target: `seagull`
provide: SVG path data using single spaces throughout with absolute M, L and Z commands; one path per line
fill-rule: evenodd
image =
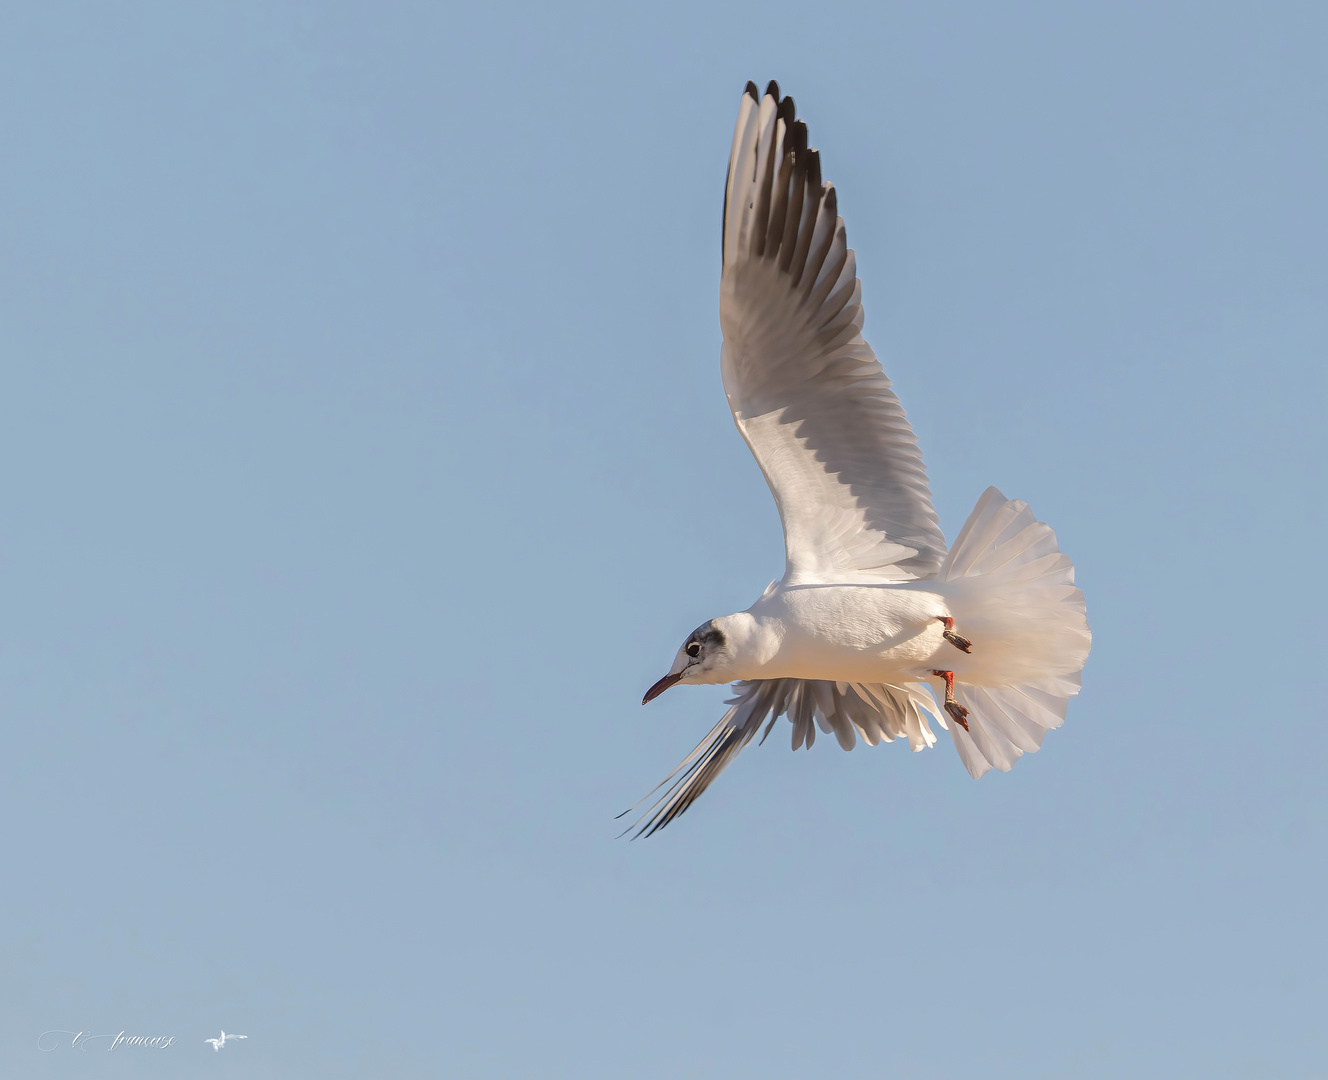
M 234 1034 L 228 1035 L 222 1029 L 220 1039 L 205 1039 L 204 1041 L 212 1045 L 215 1052 L 219 1051 L 225 1044 L 228 1039 L 247 1039 L 247 1036 Z
M 664 791 L 628 830 L 648 836 L 683 814 L 765 723 L 762 743 L 781 715 L 790 718 L 793 750 L 812 746 L 818 729 L 850 751 L 859 737 L 872 746 L 904 736 L 915 752 L 936 744 L 931 718 L 949 732 L 963 764 L 975 779 L 993 767 L 1004 772 L 1064 721 L 1069 697 L 1077 695 L 1091 640 L 1083 596 L 1052 529 L 1035 518 L 1027 504 L 987 488 L 949 550 L 939 525 L 916 438 L 889 380 L 863 336 L 862 291 L 832 184 L 822 182 L 821 162 L 791 99 L 772 80 L 763 96 L 750 81 L 741 99 L 730 156 L 724 204 L 720 293 L 721 373 L 734 420 L 773 493 L 784 531 L 786 570 L 747 610 L 709 620 L 686 637 L 669 670 L 644 694 L 644 705 L 677 684 L 734 683 L 728 711 L 710 733 L 649 796 Z

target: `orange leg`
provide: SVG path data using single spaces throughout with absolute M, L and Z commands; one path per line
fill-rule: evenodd
M 945 679 L 944 705 L 950 716 L 966 731 L 970 730 L 967 720 L 968 710 L 959 704 L 954 695 L 954 681 L 955 677 L 953 671 L 941 670 L 932 670 L 931 675 Z
M 946 640 L 963 652 L 971 654 L 972 642 L 954 632 L 954 619 L 949 617 L 937 617 L 937 621 L 942 622 L 945 628 L 943 635 Z

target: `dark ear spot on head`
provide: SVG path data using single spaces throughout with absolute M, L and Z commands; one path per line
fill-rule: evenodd
M 708 628 L 704 636 L 707 644 L 715 648 L 721 648 L 725 645 L 726 639 L 722 631 L 713 626 Z

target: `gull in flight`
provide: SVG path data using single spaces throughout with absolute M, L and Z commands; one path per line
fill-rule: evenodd
M 228 1035 L 222 1029 L 220 1039 L 205 1039 L 204 1041 L 213 1045 L 214 1052 L 219 1051 L 225 1044 L 228 1039 L 247 1039 L 247 1036 L 234 1034 Z
M 772 81 L 763 96 L 749 81 L 741 101 L 729 162 L 723 223 L 720 302 L 722 378 L 734 420 L 771 488 L 783 525 L 787 568 L 749 609 L 707 621 L 686 638 L 667 674 L 646 691 L 643 705 L 676 684 L 734 683 L 729 711 L 657 790 L 665 792 L 640 818 L 636 835 L 651 834 L 684 812 L 767 721 L 762 741 L 782 714 L 792 722 L 792 749 L 813 745 L 818 728 L 849 751 L 859 737 L 871 745 L 905 736 L 915 752 L 936 743 L 929 717 L 949 731 L 962 762 L 975 779 L 992 767 L 1005 771 L 1062 723 L 1091 646 L 1083 596 L 1049 526 L 1036 520 L 1028 506 L 989 487 L 947 551 L 914 433 L 874 353 L 862 337 L 861 287 L 832 184 L 822 182 L 820 159 L 793 104 Z

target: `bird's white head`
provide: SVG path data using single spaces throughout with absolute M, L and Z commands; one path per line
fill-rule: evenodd
M 691 633 L 678 652 L 668 674 L 652 685 L 643 698 L 644 705 L 675 684 L 712 684 L 728 682 L 743 677 L 737 669 L 751 633 L 752 617 L 746 612 L 710 620 Z

